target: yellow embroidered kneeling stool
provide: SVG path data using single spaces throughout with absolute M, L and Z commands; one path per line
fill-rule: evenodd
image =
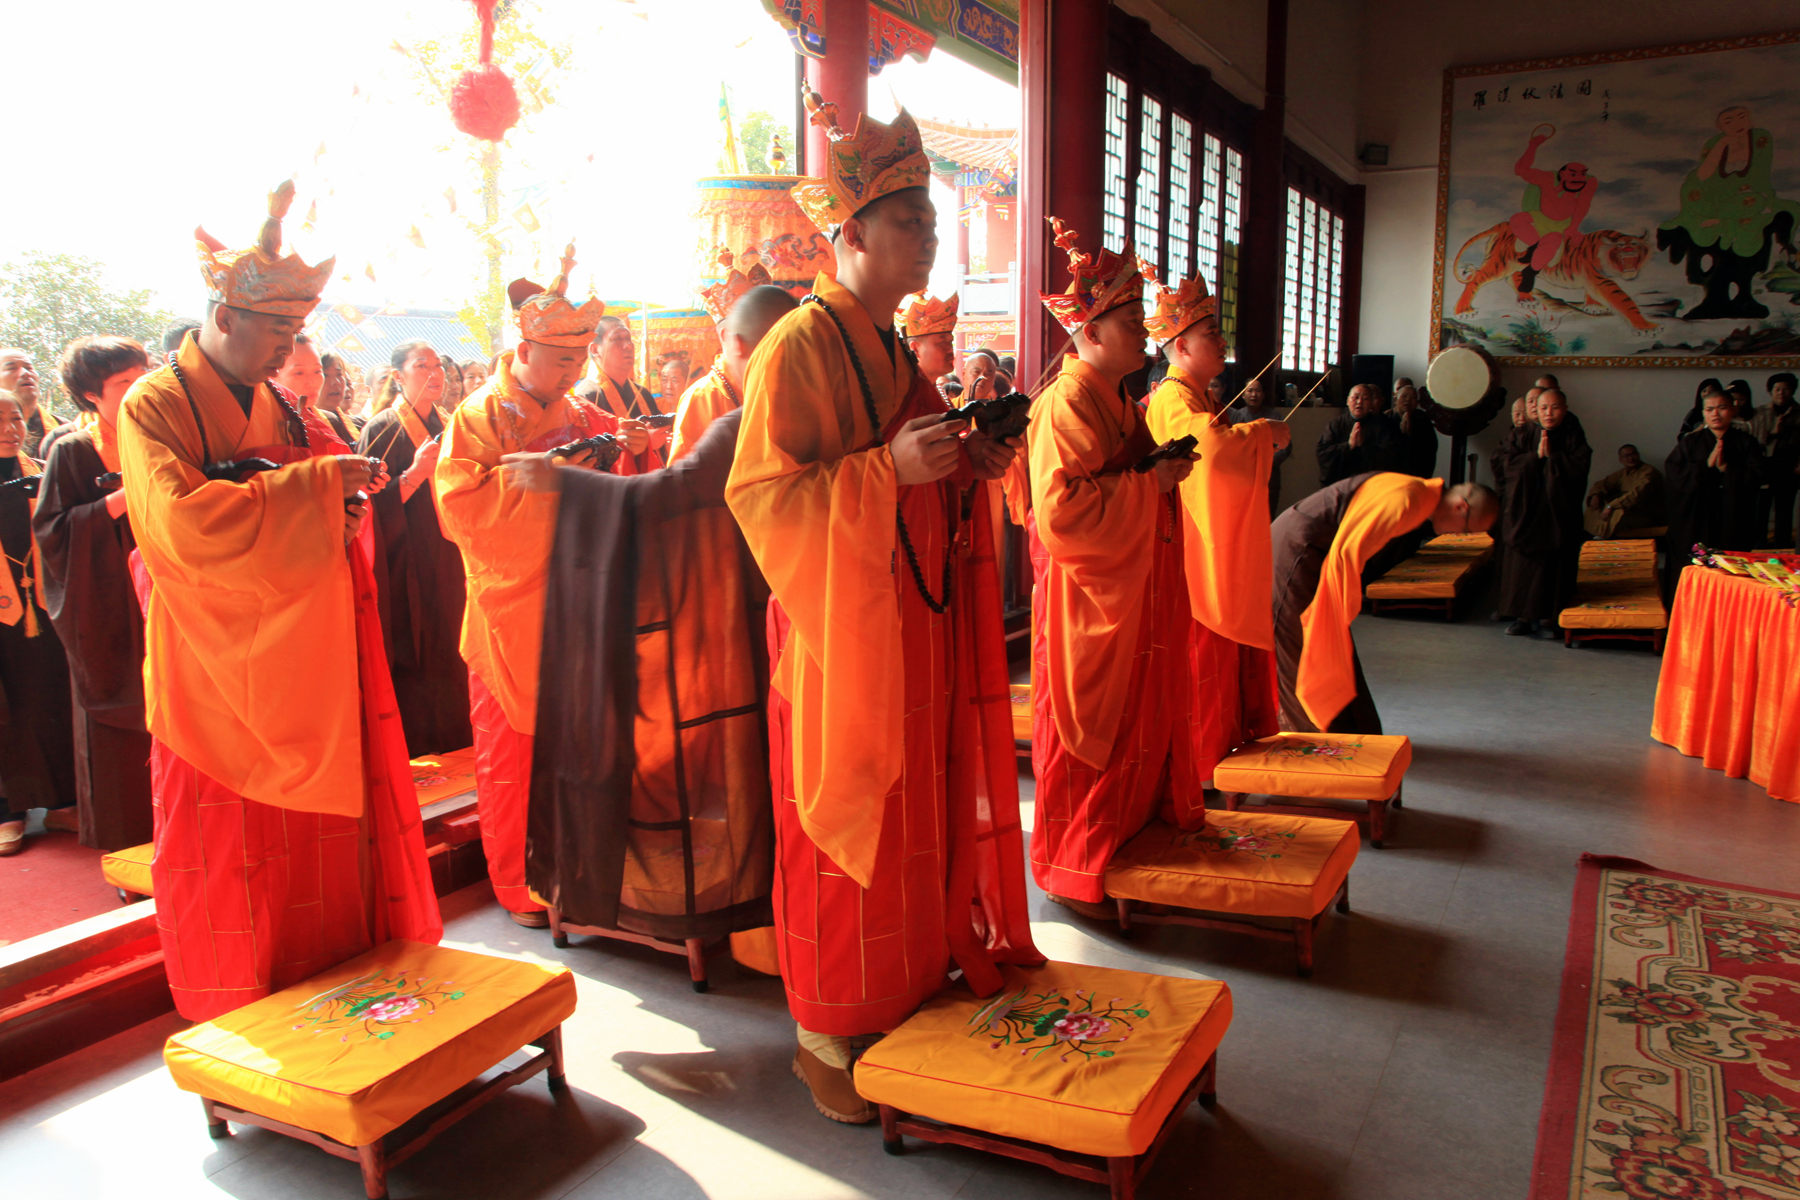
M 154 851 L 153 842 L 102 854 L 101 869 L 104 881 L 116 889 L 122 903 L 129 903 L 153 895 L 150 866 Z
M 1054 962 L 1035 968 L 1005 967 L 1002 990 L 983 1000 L 958 987 L 939 994 L 861 1057 L 854 1068 L 858 1093 L 879 1107 L 886 1151 L 901 1154 L 905 1133 L 927 1141 L 963 1145 L 1043 1165 L 1070 1176 L 1111 1184 L 1113 1200 L 1129 1200 L 1182 1111 L 1197 1097 L 1210 1108 L 1214 1096 L 1216 1052 L 1233 1015 L 1230 991 L 1225 983 Z
M 1121 930 L 1129 931 L 1133 918 L 1147 924 L 1181 924 L 1235 931 L 1295 943 L 1300 976 L 1312 973 L 1314 934 L 1325 912 L 1334 903 L 1341 914 L 1349 912 L 1348 875 L 1361 847 L 1355 823 L 1340 820 L 1258 812 L 1209 813 L 1205 829 L 1189 833 L 1155 819 L 1116 852 L 1104 875 L 1104 891 L 1114 902 Z
M 1382 848 L 1387 830 L 1388 806 L 1402 807 L 1402 783 L 1412 757 L 1410 739 L 1403 735 L 1363 735 L 1283 732 L 1249 743 L 1226 756 L 1214 770 L 1213 784 L 1222 794 L 1227 811 L 1237 811 L 1243 794 L 1262 794 L 1281 799 L 1340 799 L 1366 802 L 1370 845 Z M 1330 806 L 1292 804 L 1262 805 L 1262 812 L 1322 811 Z
M 360 1163 L 367 1196 L 374 1200 L 386 1196 L 386 1171 L 424 1147 L 442 1129 L 503 1091 L 546 1069 L 553 1092 L 565 1087 L 559 1025 L 575 1011 L 575 982 L 567 969 L 394 940 L 304 982 L 168 1038 L 163 1057 L 178 1087 L 201 1096 L 212 1137 L 229 1137 L 229 1121 L 269 1128 Z M 522 1064 L 482 1082 L 482 1074 L 529 1044 L 540 1050 Z

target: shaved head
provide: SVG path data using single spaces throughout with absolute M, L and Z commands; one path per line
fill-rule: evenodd
M 1486 486 L 1466 481 L 1446 489 L 1434 518 L 1434 528 L 1441 532 L 1446 531 L 1446 525 L 1453 531 L 1456 518 L 1461 517 L 1461 532 L 1483 532 L 1489 530 L 1498 518 L 1500 505 L 1497 494 Z
M 721 332 L 742 337 L 753 346 L 758 343 L 781 317 L 798 306 L 798 302 L 786 289 L 773 285 L 761 285 L 748 291 L 733 304 L 721 326 Z

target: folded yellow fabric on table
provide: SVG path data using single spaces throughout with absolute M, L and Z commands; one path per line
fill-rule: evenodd
M 1191 832 L 1154 820 L 1116 852 L 1105 873 L 1104 888 L 1108 897 L 1244 916 L 1311 919 L 1335 899 L 1360 851 L 1360 834 L 1354 821 L 1239 811 L 1209 814 L 1205 829 Z
M 154 851 L 154 843 L 146 843 L 103 854 L 101 861 L 101 872 L 106 883 L 116 888 L 138 895 L 148 896 L 153 894 L 150 867 Z
M 934 1120 L 1086 1154 L 1115 1157 L 1141 1154 L 1149 1147 L 1173 1107 L 1216 1050 L 1231 1020 L 1230 988 L 1220 981 L 1179 978 L 1051 961 L 1037 968 L 1003 967 L 1002 990 L 982 1000 L 957 987 L 940 994 L 861 1057 L 855 1068 L 855 1084 L 864 1099 Z
M 163 1055 L 177 1086 L 221 1103 L 318 1132 L 351 1147 L 370 1144 L 556 1027 L 575 1010 L 574 978 L 566 969 L 397 940 L 365 953 L 309 980 L 169 1037 Z
M 1362 735 L 1282 732 L 1245 745 L 1224 758 L 1214 770 L 1214 785 L 1222 791 L 1292 797 L 1376 800 L 1388 798 L 1399 786 L 1412 759 L 1410 739 L 1403 735 Z

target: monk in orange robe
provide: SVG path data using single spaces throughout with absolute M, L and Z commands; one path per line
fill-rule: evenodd
M 809 92 L 808 105 L 834 138 L 824 180 L 803 181 L 793 193 L 803 209 L 834 241 L 838 273 L 817 276 L 813 296 L 776 326 L 751 358 L 736 456 L 725 496 L 771 589 L 771 759 L 776 807 L 775 919 L 781 972 L 801 1043 L 793 1065 L 825 1117 L 858 1124 L 875 1118 L 851 1081 L 851 1038 L 890 1030 L 946 984 L 953 965 L 979 996 L 999 988 L 998 962 L 1040 962 L 1029 932 L 999 599 L 987 513 L 996 479 L 1013 453 L 954 420 L 898 340 L 892 317 L 901 298 L 924 287 L 936 251 L 935 212 L 926 190 L 929 168 L 914 121 L 904 112 L 888 127 L 861 117 L 854 138 L 844 139 L 830 107 Z
M 1349 627 L 1362 608 L 1362 573 L 1369 560 L 1391 541 L 1429 522 L 1436 533 L 1485 532 L 1493 526 L 1500 507 L 1492 490 L 1470 482 L 1446 488 L 1443 481 L 1394 472 L 1360 474 L 1321 489 L 1284 512 L 1271 528 L 1274 562 L 1272 601 L 1282 731 L 1382 734 L 1381 721 L 1358 660 Z
M 1171 822 L 1192 829 L 1204 823 L 1204 781 L 1196 764 L 1189 712 L 1196 694 L 1190 651 L 1193 623 L 1183 571 L 1183 522 L 1174 490 L 1192 466 L 1186 457 L 1167 458 L 1148 470 L 1135 470 L 1157 446 L 1137 406 L 1121 389 L 1124 378 L 1144 364 L 1143 278 L 1127 256 L 1081 253 L 1072 232 L 1057 224 L 1057 245 L 1069 251 L 1073 277 L 1069 292 L 1044 295 L 1045 305 L 1073 335 L 1075 351 L 1034 403 L 1027 436 L 1032 507 L 1028 528 L 1034 568 L 1032 749 L 1037 801 L 1030 856 L 1036 881 L 1055 897 L 1089 905 L 1103 900 L 1102 878 L 1113 852 L 1161 809 Z
M 586 388 L 593 387 L 592 402 L 602 411 L 621 421 L 647 419 L 652 421 L 647 448 L 634 456 L 634 474 L 648 471 L 667 464 L 671 427 L 656 421 L 664 415 L 653 394 L 632 378 L 636 360 L 634 340 L 626 320 L 619 316 L 603 315 L 588 353 L 595 366 L 596 377 L 593 383 L 583 383 L 577 393 L 583 395 Z
M 433 480 L 442 532 L 460 549 L 468 579 L 460 648 L 470 673 L 470 705 L 477 765 L 477 802 L 489 877 L 499 901 L 524 927 L 547 927 L 547 913 L 528 893 L 525 875 L 525 836 L 547 573 L 557 511 L 557 494 L 510 479 L 502 466 L 516 462 L 521 470 L 549 470 L 552 449 L 605 433 L 625 443 L 612 469 L 621 474 L 635 473 L 638 452 L 647 447 L 647 430 L 638 422 L 620 420 L 570 396 L 567 390 L 578 380 L 604 304 L 593 299 L 577 308 L 563 296 L 573 262 L 571 245 L 561 273 L 547 290 L 522 280 L 511 285 L 522 340 L 516 351 L 503 354 L 496 375 L 455 409 L 444 434 Z M 569 461 L 575 466 L 598 464 L 597 453 L 587 450 Z
M 1272 577 L 1270 538 L 1265 499 L 1275 455 L 1291 441 L 1286 423 L 1262 419 L 1232 425 L 1208 387 L 1224 366 L 1224 342 L 1218 326 L 1215 301 L 1197 275 L 1175 289 L 1159 288 L 1155 311 L 1146 323 L 1151 339 L 1160 346 L 1169 365 L 1167 376 L 1147 401 L 1146 421 L 1153 439 L 1160 443 L 1186 436 L 1195 437 L 1198 459 L 1179 487 L 1185 579 L 1194 623 L 1189 643 L 1196 697 L 1189 710 L 1195 772 L 1209 782 L 1216 764 L 1237 746 L 1277 731 L 1272 618 L 1262 599 L 1263 584 Z
M 212 296 L 206 322 L 182 342 L 171 363 L 140 378 L 123 401 L 117 430 L 127 509 L 144 570 L 146 720 L 152 738 L 157 923 L 176 1007 L 190 1021 L 213 1018 L 396 937 L 433 943 L 442 935 L 408 763 L 385 658 L 369 561 L 352 544 L 366 519 L 366 494 L 383 486 L 386 474 L 364 457 L 326 452 L 316 443 L 292 400 L 263 381 L 282 365 L 332 268 L 280 256 L 280 220 L 292 198 L 291 183 L 276 192 L 259 245 L 234 255 L 202 235 L 201 258 Z M 278 468 L 253 474 L 209 467 L 263 458 Z

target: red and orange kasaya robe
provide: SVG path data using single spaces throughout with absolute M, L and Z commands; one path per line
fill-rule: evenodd
M 652 393 L 630 379 L 615 383 L 602 369 L 598 372 L 596 401 L 599 407 L 617 420 L 661 414 Z M 642 473 L 666 465 L 670 457 L 668 446 L 672 432 L 667 428 L 652 428 L 649 432 L 649 443 L 642 453 L 634 456 L 634 473 Z
M 1196 696 L 1192 643 L 1195 629 L 1184 571 L 1183 521 L 1175 494 L 1159 492 L 1154 473 L 1137 474 L 1131 468 L 1157 445 L 1136 405 L 1075 355 L 1068 355 L 1059 374 L 1035 400 L 1027 436 L 1032 504 L 1028 526 L 1034 567 L 1032 755 L 1036 782 L 1036 813 L 1030 855 L 1035 880 L 1052 894 L 1089 902 L 1103 900 L 1103 874 L 1115 850 L 1157 814 L 1187 830 L 1204 826 L 1204 797 L 1192 711 Z
M 458 406 L 447 425 L 433 481 L 442 531 L 462 552 L 467 591 L 459 649 L 469 671 L 472 734 L 477 763 L 477 801 L 490 879 L 501 904 L 514 912 L 537 911 L 525 882 L 525 835 L 547 576 L 559 495 L 512 486 L 500 469 L 503 455 L 523 451 L 538 452 L 618 428 L 616 418 L 568 395 L 545 404 L 518 386 L 512 375 L 512 354 L 507 353 L 493 378 Z M 622 475 L 636 472 L 633 456 L 621 454 L 613 470 Z
M 902 350 L 890 351 L 861 302 L 824 273 L 813 288 L 834 314 L 810 302 L 782 319 L 760 345 L 750 363 L 737 453 L 725 496 L 774 595 L 769 626 L 774 674 L 770 714 L 776 821 L 775 918 L 781 971 L 794 1019 L 812 1033 L 845 1036 L 890 1030 L 944 985 L 952 965 L 981 996 L 1000 986 L 997 962 L 1041 962 L 1028 928 L 1001 615 L 987 509 L 995 488 L 974 482 L 967 469 L 937 483 L 901 488 L 884 441 L 910 417 L 944 411 L 943 401 Z M 873 427 L 850 355 L 865 371 L 879 429 Z M 897 514 L 909 533 L 917 575 L 897 534 Z
M 1190 712 L 1196 772 L 1207 781 L 1223 756 L 1244 743 L 1277 732 L 1273 620 L 1262 593 L 1272 577 L 1272 557 L 1266 495 L 1274 457 L 1274 421 L 1230 424 L 1214 409 L 1202 382 L 1172 364 L 1164 381 L 1150 396 L 1145 417 L 1153 440 L 1160 443 L 1188 435 L 1196 437 L 1198 459 L 1179 488 L 1183 519 L 1183 558 L 1190 608 L 1196 623 L 1191 644 L 1196 698 Z
M 187 387 L 167 365 L 139 379 L 125 399 L 118 427 L 129 515 L 144 569 L 146 720 L 151 735 L 156 847 L 152 870 L 165 966 L 178 1011 L 189 1020 L 210 1019 L 396 937 L 432 943 L 442 934 L 406 752 L 383 651 L 372 575 L 361 549 L 344 545 L 345 508 L 337 459 L 321 447 L 308 448 L 267 384 L 254 388 L 248 413 L 189 335 L 176 356 Z M 260 456 L 285 465 L 238 482 L 207 480 L 206 464 Z

